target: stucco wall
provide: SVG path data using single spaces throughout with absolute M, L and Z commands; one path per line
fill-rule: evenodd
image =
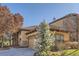
M 26 32 L 28 31 L 21 31 L 19 35 L 18 36 L 18 40 L 19 46 L 28 46 L 28 40 L 26 36 Z
M 55 34 L 63 35 L 64 37 L 64 42 L 70 41 L 70 33 L 68 32 L 57 32 L 57 30 Z M 53 32 L 52 33 L 53 35 Z

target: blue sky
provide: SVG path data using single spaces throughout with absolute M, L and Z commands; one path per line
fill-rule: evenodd
M 26 27 L 36 25 L 43 21 L 45 19 L 47 22 L 48 20 L 48 23 L 54 20 L 52 19 L 55 17 L 57 19 L 62 17 L 70 13 L 79 13 L 79 4 L 76 3 L 72 4 L 74 3 L 68 4 L 69 3 L 62 4 L 58 3 L 60 4 L 54 3 L 49 4 L 51 3 L 47 4 L 43 3 L 45 4 L 40 4 L 26 3 L 4 3 L 1 5 L 6 6 L 10 9 L 10 11 L 13 13 L 20 13 L 24 18 L 24 22 L 23 26 Z

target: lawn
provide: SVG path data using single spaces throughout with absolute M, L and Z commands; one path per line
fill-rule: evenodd
M 79 56 L 79 49 L 72 49 L 70 50 L 64 50 L 64 51 L 63 55 L 66 56 Z
M 52 56 L 79 56 L 79 49 L 71 49 L 69 50 L 65 50 L 56 52 L 52 52 Z

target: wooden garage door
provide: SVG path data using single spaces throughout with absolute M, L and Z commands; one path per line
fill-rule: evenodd
M 29 48 L 34 48 L 34 39 L 29 39 Z

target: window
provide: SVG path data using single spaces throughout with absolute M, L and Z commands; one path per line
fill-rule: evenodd
M 64 35 L 58 34 L 55 35 L 55 40 L 60 42 L 64 41 Z
M 21 38 L 18 40 L 21 41 Z
M 60 36 L 62 41 L 63 39 L 64 41 L 64 36 L 63 35 Z

